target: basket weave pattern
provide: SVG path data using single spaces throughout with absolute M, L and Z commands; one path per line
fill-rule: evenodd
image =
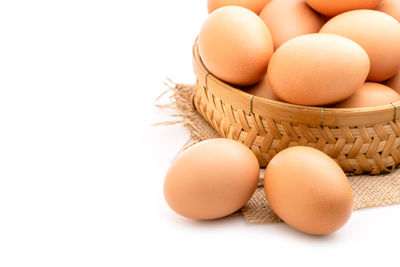
M 357 174 L 365 173 L 376 174 L 388 172 L 400 164 L 400 122 L 397 107 L 400 103 L 373 108 L 349 109 L 341 109 L 310 107 L 301 106 L 265 99 L 250 95 L 227 84 L 210 74 L 200 60 L 196 43 L 193 48 L 193 65 L 197 80 L 192 100 L 197 111 L 216 131 L 222 137 L 237 140 L 250 148 L 259 160 L 260 166 L 264 167 L 280 151 L 288 147 L 300 145 L 314 147 L 324 152 L 336 161 L 345 172 Z

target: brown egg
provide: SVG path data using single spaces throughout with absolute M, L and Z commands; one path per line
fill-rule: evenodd
M 245 89 L 246 92 L 253 95 L 264 98 L 277 101 L 280 101 L 280 99 L 274 94 L 267 78 L 267 76 L 265 76 L 263 80 L 255 85 L 249 88 Z
M 367 80 L 379 82 L 387 79 L 393 76 L 400 69 L 400 24 L 393 17 L 381 12 L 373 10 L 357 10 L 344 13 L 333 18 L 329 21 L 321 28 L 320 32 L 337 34 L 348 38 L 354 41 L 364 48 L 370 57 L 371 67 Z
M 270 33 L 264 22 L 254 13 L 245 8 L 234 6 L 227 6 L 219 9 L 209 15 L 202 27 L 198 39 L 198 44 L 200 56 L 204 64 L 209 71 L 217 77 L 229 83 L 244 86 L 252 85 L 260 81 L 266 73 L 268 63 L 273 51 L 273 45 Z
M 395 91 L 387 86 L 381 84 L 379 83 L 367 82 L 351 96 L 343 101 L 331 106 L 337 108 L 351 108 L 372 107 L 390 104 L 395 102 L 400 101 L 400 95 Z
M 264 189 L 268 200 L 274 212 L 285 222 L 296 229 L 309 234 L 319 235 L 331 233 L 339 229 L 347 222 L 351 215 L 353 199 L 352 190 L 349 182 L 345 174 L 336 162 L 324 153 L 316 149 L 302 146 L 296 146 L 284 150 L 278 153 L 270 162 L 266 169 L 264 180 Z
M 352 10 L 361 9 L 373 9 L 377 7 L 383 0 L 333 0 L 335 1 L 329 0 L 305 0 L 309 5 L 318 12 L 327 16 L 335 16 L 341 13 Z
M 259 165 L 257 159 L 250 149 L 236 141 L 220 138 L 200 142 L 185 151 L 177 158 L 173 162 L 166 175 L 164 185 L 164 193 L 165 199 L 172 210 L 181 215 L 189 218 L 198 219 L 213 219 L 226 216 L 240 209 L 250 198 L 254 192 L 258 183 L 259 177 Z
M 350 96 L 364 83 L 369 71 L 369 61 L 368 56 L 364 50 L 356 43 L 348 39 L 337 35 L 316 33 L 300 36 L 288 41 L 278 48 L 271 58 L 267 74 L 271 86 L 273 91 L 277 96 L 285 101 L 296 104 L 321 106 L 338 102 Z
M 384 84 L 389 87 L 396 91 L 398 93 L 400 93 L 400 70 L 395 76 L 390 79 L 386 81 L 385 82 Z
M 210 13 L 219 8 L 225 6 L 240 6 L 248 9 L 254 12 L 258 15 L 266 4 L 272 0 L 208 0 L 208 12 Z
M 271 33 L 274 44 L 274 49 L 276 49 L 285 42 L 295 37 L 306 34 L 319 32 L 324 23 L 324 19 L 307 5 L 304 0 L 273 0 L 268 4 L 266 5 L 260 14 L 260 17 L 266 24 Z
M 385 13 L 393 17 L 398 21 L 400 22 L 400 1 L 398 0 L 384 0 L 377 8 L 377 10 Z

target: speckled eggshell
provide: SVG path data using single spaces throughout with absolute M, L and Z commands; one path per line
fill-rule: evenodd
M 268 4 L 266 5 L 260 14 L 260 17 L 266 24 L 271 33 L 274 44 L 274 49 L 276 49 L 285 42 L 293 38 L 301 35 L 319 32 L 325 21 L 322 16 L 318 14 L 307 5 L 304 0 L 273 0 Z
M 264 22 L 254 13 L 242 7 L 234 6 L 227 6 L 216 10 L 208 16 L 201 29 L 198 39 L 199 54 L 205 66 L 213 75 L 226 82 L 241 86 L 249 86 L 261 81 L 267 70 L 269 60 L 273 52 L 273 45 L 270 33 Z
M 350 108 L 373 107 L 380 106 L 390 104 L 395 102 L 400 101 L 400 95 L 396 91 L 389 87 L 379 83 L 367 82 L 350 97 L 334 105 L 331 107 L 338 108 Z
M 274 93 L 280 98 L 285 101 L 296 104 L 318 106 L 326 105 L 338 102 L 352 95 L 364 83 L 369 71 L 369 61 L 368 56 L 364 50 L 356 43 L 346 38 L 337 35 L 316 33 L 300 36 L 290 40 L 285 43 L 277 49 L 271 58 L 267 73 L 268 79 Z
M 179 155 L 172 163 L 166 175 L 164 183 L 164 193 L 165 199 L 170 208 L 182 216 L 194 219 L 214 219 L 226 216 L 240 209 L 250 198 L 254 192 L 259 180 L 259 167 L 258 160 L 250 149 L 241 143 L 228 139 L 218 138 L 204 141 L 194 145 Z
M 334 232 L 339 229 L 347 222 L 351 215 L 353 199 L 352 190 L 349 182 L 345 174 L 336 162 L 324 153 L 316 149 L 302 146 L 296 146 L 284 150 L 278 153 L 270 162 L 266 169 L 264 180 L 264 188 L 267 199 L 275 213 L 285 222 L 296 229 L 309 234 L 318 235 L 328 234 Z
M 305 0 L 309 5 L 318 12 L 327 16 L 335 16 L 341 13 L 352 10 L 361 9 L 373 9 L 377 7 L 383 0 Z
M 258 14 L 260 13 L 262 9 L 267 3 L 271 1 L 272 0 L 208 0 L 208 12 L 210 13 L 217 9 L 222 7 L 225 6 L 240 6 L 248 9 Z
M 339 15 L 331 19 L 321 28 L 320 32 L 336 34 L 346 37 L 354 41 L 364 48 L 369 56 L 371 64 L 371 68 L 367 80 L 370 81 L 381 82 L 393 76 L 400 68 L 400 23 L 392 17 L 382 12 L 373 10 L 354 10 Z

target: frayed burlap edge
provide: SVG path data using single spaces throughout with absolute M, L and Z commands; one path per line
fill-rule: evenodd
M 218 135 L 204 119 L 197 113 L 192 104 L 193 85 L 175 83 L 171 80 L 167 80 L 166 84 L 168 88 L 160 97 L 169 93 L 169 103 L 164 105 L 155 104 L 161 108 L 173 108 L 177 113 L 173 116 L 180 119 L 159 123 L 156 125 L 162 125 L 181 124 L 189 129 L 190 133 L 190 140 L 184 145 L 183 150 L 190 146 L 203 140 L 220 137 Z M 374 176 L 370 175 L 348 176 L 349 180 L 353 190 L 354 199 L 353 208 L 354 210 L 371 207 L 386 206 L 400 203 L 400 168 L 388 174 L 378 175 Z M 255 192 L 249 201 L 241 210 L 233 215 L 242 215 L 248 222 L 257 223 L 264 223 L 281 222 L 279 218 L 272 210 L 265 196 L 263 188 L 263 181 L 264 169 L 261 169 L 259 184 Z

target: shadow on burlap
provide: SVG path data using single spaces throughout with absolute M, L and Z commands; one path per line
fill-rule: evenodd
M 400 169 L 397 169 L 388 174 L 378 175 L 361 175 L 348 177 L 353 190 L 354 201 L 353 206 L 354 210 L 371 207 L 386 206 L 400 203 Z M 191 138 L 182 150 L 196 143 L 207 139 L 220 137 L 195 110 L 192 104 L 191 99 L 193 91 L 194 85 L 176 84 L 169 80 L 166 85 L 170 88 L 164 93 L 170 93 L 170 103 L 165 105 L 155 105 L 161 108 L 167 107 L 175 109 L 178 113 L 173 116 L 180 119 L 163 123 L 158 125 L 181 124 L 188 128 L 190 132 Z M 260 174 L 260 179 L 258 187 L 250 200 L 239 212 L 233 215 L 241 214 L 248 222 L 257 223 L 269 223 L 281 221 L 272 210 L 265 196 L 263 188 L 263 177 L 265 169 L 261 169 Z

